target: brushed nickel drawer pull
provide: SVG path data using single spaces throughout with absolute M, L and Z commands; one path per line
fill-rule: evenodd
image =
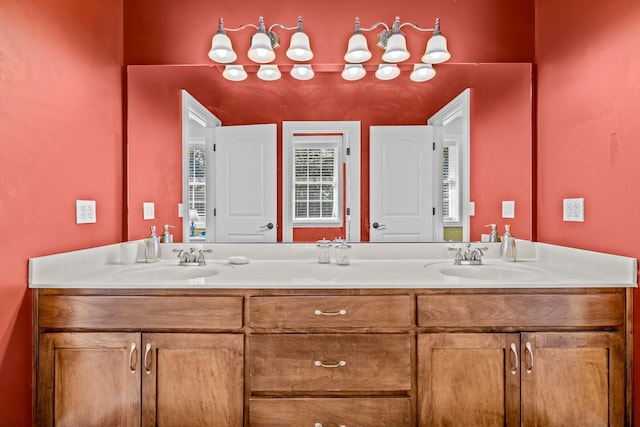
M 315 315 L 329 316 L 346 315 L 347 311 L 344 309 L 332 312 L 326 312 L 322 310 L 318 309 L 316 309 L 314 313 L 315 313 Z
M 511 343 L 510 347 L 513 354 L 515 358 L 515 366 L 513 366 L 511 370 L 511 374 L 515 375 L 517 373 L 518 367 L 518 354 L 517 352 L 515 343 Z
M 316 423 L 315 422 L 314 427 L 323 427 L 323 424 L 321 423 Z M 346 425 L 341 424 L 339 425 L 337 426 L 339 427 L 346 427 Z
M 151 362 L 149 357 L 151 350 L 151 343 L 147 343 L 146 346 L 144 359 L 144 363 L 145 371 L 147 374 L 151 374 Z
M 135 343 L 131 343 L 130 351 L 129 356 L 129 360 L 131 373 L 135 373 L 136 371 L 136 361 L 137 357 L 133 358 L 134 354 L 137 356 L 136 348 L 136 344 Z
M 530 356 L 530 363 L 526 370 L 527 374 L 531 374 L 534 366 L 534 357 L 531 344 L 529 343 L 531 342 L 527 342 L 525 346 Z
M 335 364 L 326 364 L 321 361 L 317 360 L 314 363 L 315 366 L 326 368 L 337 368 L 346 366 L 346 361 L 344 361 L 342 360 Z

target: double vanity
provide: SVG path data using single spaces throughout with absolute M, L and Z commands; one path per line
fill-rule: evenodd
M 125 425 L 376 427 L 463 425 L 631 425 L 632 291 L 637 285 L 636 259 L 519 240 L 517 263 L 500 261 L 498 244 L 488 244 L 481 265 L 455 265 L 450 243 L 386 244 L 365 243 L 351 245 L 349 265 L 318 264 L 314 244 L 163 244 L 161 262 L 146 264 L 141 242 L 138 263 L 122 265 L 119 244 L 30 259 L 30 285 L 34 289 L 36 344 L 36 425 Z M 180 265 L 175 250 L 205 251 L 206 264 Z

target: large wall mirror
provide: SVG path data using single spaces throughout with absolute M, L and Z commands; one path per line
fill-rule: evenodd
M 181 230 L 185 221 L 189 221 L 178 208 L 183 203 L 182 108 L 182 90 L 186 90 L 221 121 L 224 126 L 276 124 L 276 187 L 282 189 L 283 122 L 340 121 L 356 121 L 361 123 L 360 191 L 361 195 L 359 229 L 362 242 L 371 240 L 370 201 L 370 128 L 380 126 L 411 126 L 422 125 L 468 87 L 470 92 L 470 141 L 467 173 L 470 185 L 467 190 L 474 209 L 468 217 L 468 240 L 479 240 L 488 223 L 511 224 L 517 237 L 530 239 L 532 235 L 532 145 L 531 63 L 503 64 L 442 64 L 435 79 L 422 83 L 413 83 L 408 78 L 385 82 L 368 77 L 358 82 L 346 82 L 335 72 L 319 72 L 310 82 L 283 78 L 275 82 L 261 82 L 253 76 L 243 82 L 225 81 L 215 66 L 128 66 L 127 151 L 128 201 L 127 228 L 129 240 L 144 237 L 150 225 L 170 224 Z M 142 202 L 155 202 L 156 219 L 149 222 L 142 219 Z M 502 201 L 515 201 L 515 218 L 502 219 Z M 282 221 L 282 190 L 276 193 L 277 223 Z M 450 133 L 455 133 L 457 121 L 447 120 Z M 282 230 L 276 230 L 276 241 L 282 241 Z

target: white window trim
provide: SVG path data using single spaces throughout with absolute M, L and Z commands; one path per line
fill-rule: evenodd
M 293 207 L 292 188 L 293 184 L 292 173 L 294 136 L 299 135 L 341 134 L 343 141 L 343 150 L 350 149 L 350 156 L 344 155 L 346 166 L 346 173 L 344 177 L 346 185 L 345 209 L 349 209 L 350 214 L 345 218 L 346 234 L 345 238 L 352 242 L 360 242 L 361 217 L 360 212 L 360 153 L 361 125 L 360 121 L 310 122 L 284 121 L 282 133 L 283 143 L 283 163 L 282 167 L 283 173 L 282 212 L 282 242 L 293 242 Z
M 321 218 L 295 219 L 295 189 L 293 183 L 291 187 L 292 197 L 293 202 L 291 205 L 292 221 L 295 228 L 334 227 L 342 227 L 344 219 L 344 208 L 343 204 L 344 190 L 344 178 L 342 172 L 342 166 L 345 160 L 344 151 L 343 137 L 335 135 L 317 136 L 294 136 L 292 144 L 292 151 L 296 148 L 323 148 L 332 149 L 337 148 L 335 173 L 339 176 L 336 184 L 337 196 L 334 202 L 337 206 L 336 210 L 338 218 L 334 219 Z M 291 171 L 292 182 L 295 175 L 294 167 Z

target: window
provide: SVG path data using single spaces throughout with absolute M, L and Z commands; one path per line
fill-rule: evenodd
M 206 155 L 205 148 L 190 144 L 188 149 L 189 157 L 188 184 L 188 200 L 189 224 L 193 223 L 193 233 L 197 229 L 204 229 L 206 226 Z M 192 233 L 191 237 L 195 236 Z
M 298 226 L 342 226 L 342 200 L 341 153 L 339 143 L 328 140 L 321 142 L 317 140 L 313 141 L 309 138 L 297 138 L 293 145 L 293 225 Z M 328 137 L 332 140 L 336 137 Z
M 459 183 L 460 179 L 459 172 L 459 158 L 457 141 L 446 141 L 443 150 L 443 174 L 442 178 L 443 216 L 443 222 L 448 225 L 459 223 L 461 219 L 460 206 L 460 199 L 461 195 L 459 189 Z

